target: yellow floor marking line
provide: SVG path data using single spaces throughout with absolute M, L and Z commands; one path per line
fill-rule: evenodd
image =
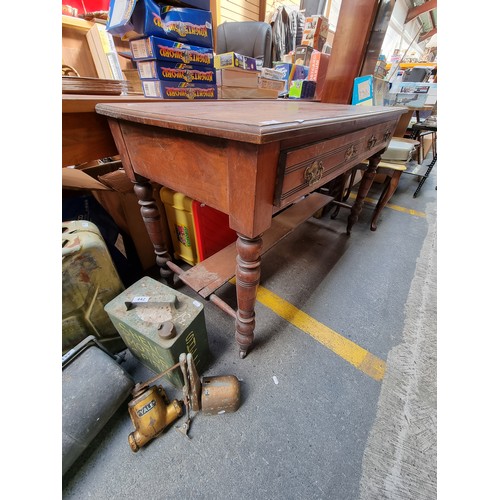
M 375 380 L 380 381 L 384 376 L 386 365 L 384 361 L 333 330 L 324 325 L 272 292 L 259 285 L 257 292 L 257 300 L 264 305 L 299 329 L 308 334 L 316 340 L 351 364 Z M 235 278 L 231 278 L 230 282 L 235 284 Z
M 424 218 L 426 217 L 426 214 L 423 212 L 410 209 L 389 203 L 388 204 L 387 202 L 386 207 L 394 210 Z M 372 198 L 367 197 L 366 196 L 365 201 L 366 202 L 376 205 L 378 201 Z M 354 200 L 356 198 L 356 194 L 351 193 L 348 197 Z

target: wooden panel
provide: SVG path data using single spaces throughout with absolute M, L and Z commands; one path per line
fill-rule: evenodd
M 93 77 L 97 78 L 98 76 L 86 38 L 86 31 L 84 30 L 63 26 L 62 31 L 62 63 L 72 67 L 83 77 Z
M 116 155 L 117 150 L 106 119 L 92 111 L 87 113 L 63 113 L 62 118 L 62 167 L 67 166 Z
M 226 21 L 230 22 L 249 21 L 259 21 L 259 12 L 260 14 L 259 0 L 221 0 L 219 9 L 220 17 L 217 24 L 221 24 Z
M 132 166 L 135 173 L 143 176 L 148 179 L 155 178 L 157 183 L 184 194 L 223 212 L 228 214 L 227 171 L 227 161 L 224 154 L 228 144 L 225 140 L 185 133 L 153 127 L 145 127 L 129 122 L 123 122 L 121 128 L 126 147 L 130 157 L 135 159 Z M 198 182 L 193 182 L 194 177 Z
M 279 169 L 274 204 L 281 209 L 311 191 L 311 187 L 319 187 L 342 173 L 347 171 L 365 158 L 386 147 L 395 128 L 395 122 L 386 122 L 388 123 L 367 128 L 363 130 L 315 143 L 307 147 L 299 147 L 283 151 L 280 156 Z
M 255 0 L 254 2 L 250 2 L 243 0 L 225 0 L 221 2 L 221 8 L 223 8 L 233 12 L 242 14 L 247 12 L 251 12 L 258 15 L 259 11 L 259 2 Z
M 378 0 L 343 0 L 340 8 L 339 17 L 330 59 L 326 75 L 326 79 L 321 101 L 340 104 L 350 104 L 354 78 L 358 76 L 364 59 L 368 40 L 378 6 Z
M 258 21 L 258 12 L 257 14 L 247 10 L 239 9 L 239 11 L 231 10 L 227 8 L 221 6 L 220 12 L 221 14 L 221 24 L 226 21 L 229 22 L 252 21 Z

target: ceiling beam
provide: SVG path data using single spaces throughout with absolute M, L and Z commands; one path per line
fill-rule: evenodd
M 430 0 L 420 5 L 408 10 L 405 22 L 405 24 L 414 19 L 420 15 L 429 11 L 437 8 L 437 0 Z
M 433 29 L 428 31 L 428 32 L 421 34 L 417 43 L 419 43 L 431 37 L 435 34 L 437 34 L 437 28 L 435 28 Z

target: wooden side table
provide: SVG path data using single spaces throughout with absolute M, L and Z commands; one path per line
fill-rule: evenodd
M 241 358 L 245 357 L 253 342 L 255 323 L 255 300 L 260 277 L 261 255 L 274 244 L 333 198 L 313 192 L 369 157 L 369 162 L 348 220 L 347 231 L 348 235 L 358 219 L 366 195 L 371 185 L 382 152 L 389 142 L 401 115 L 406 112 L 406 108 L 352 106 L 278 99 L 233 101 L 228 100 L 139 103 L 103 103 L 96 106 L 97 114 L 106 116 L 125 170 L 134 184 L 143 217 L 156 253 L 161 276 L 169 282 L 173 281 L 173 273 L 203 297 L 208 298 L 235 318 L 235 335 Z M 229 215 L 230 227 L 238 233 L 237 242 L 185 272 L 173 263 L 158 227 L 159 213 L 153 197 L 150 181 L 169 187 Z M 214 292 L 235 274 L 238 307 L 235 311 L 219 299 Z

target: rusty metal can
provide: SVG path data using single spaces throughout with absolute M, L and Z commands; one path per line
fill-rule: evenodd
M 234 412 L 240 407 L 240 386 L 239 381 L 235 375 L 227 375 L 225 376 L 203 377 L 201 383 L 201 412 L 212 415 L 230 412 Z
M 175 365 L 181 353 L 191 353 L 197 370 L 200 374 L 205 370 L 210 356 L 203 304 L 180 292 L 171 288 L 152 278 L 145 276 L 105 305 L 105 309 L 119 334 L 132 354 L 144 365 L 156 373 L 160 373 Z M 165 375 L 165 379 L 177 388 L 181 389 L 185 385 L 181 370 L 178 368 Z

